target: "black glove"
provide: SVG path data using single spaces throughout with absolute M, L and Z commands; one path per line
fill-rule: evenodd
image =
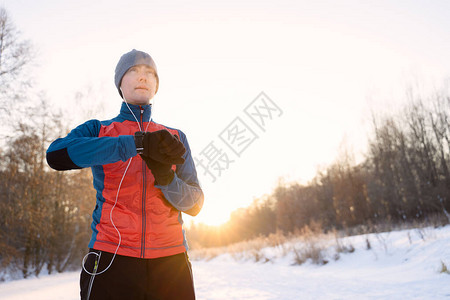
M 173 170 L 171 168 L 173 164 L 182 164 L 185 160 L 182 156 L 186 151 L 185 147 L 178 137 L 173 135 L 168 130 L 160 130 L 153 132 L 147 132 L 143 133 L 142 142 L 142 146 L 143 148 L 141 156 L 146 163 L 147 166 L 151 171 L 155 178 L 156 183 L 160 185 L 167 185 L 173 180 L 174 174 Z M 136 133 L 137 136 L 142 133 Z M 136 142 L 137 148 L 139 143 Z
M 145 132 L 143 138 L 143 151 L 142 156 L 149 157 L 162 163 L 181 164 L 185 161 L 182 157 L 186 150 L 182 142 L 178 138 L 177 136 L 172 135 L 169 131 L 165 130 L 161 130 L 153 132 Z
M 168 164 L 159 162 L 149 157 L 144 157 L 146 156 L 141 155 L 142 158 L 145 162 L 147 166 L 151 171 L 155 179 L 155 185 L 167 185 L 172 182 L 172 181 L 174 177 L 174 172 L 171 168 L 173 164 Z

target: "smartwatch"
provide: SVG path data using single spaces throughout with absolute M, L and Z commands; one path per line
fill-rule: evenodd
M 145 133 L 141 131 L 137 131 L 139 132 L 135 132 L 134 138 L 137 154 L 141 155 L 142 154 L 144 153 L 144 147 L 143 143 L 144 135 Z

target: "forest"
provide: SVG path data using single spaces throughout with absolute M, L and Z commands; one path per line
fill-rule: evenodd
M 450 224 L 450 82 L 443 82 L 434 92 L 423 95 L 415 87 L 405 91 L 408 101 L 400 111 L 381 115 L 374 112 L 372 116 L 372 129 L 367 138 L 367 150 L 361 161 L 356 162 L 355 155 L 350 149 L 343 149 L 332 164 L 319 171 L 308 184 L 280 181 L 272 193 L 255 200 L 249 207 L 240 209 L 232 213 L 228 222 L 217 227 L 194 223 L 186 230 L 192 248 L 222 246 L 278 232 L 294 234 L 305 227 L 320 224 L 321 231 L 346 230 L 349 234 L 361 227 L 373 232 L 382 224 Z M 69 129 L 61 113 L 49 107 L 45 94 L 31 92 L 32 81 L 26 74 L 34 53 L 29 41 L 23 40 L 4 9 L 0 9 L 0 113 L 2 119 L 0 134 L 0 280 L 5 273 L 16 273 L 25 278 L 31 275 L 38 275 L 44 269 L 51 273 L 79 268 L 86 251 L 91 232 L 90 225 L 95 196 L 90 170 L 59 172 L 50 169 L 45 161 L 46 149 L 51 141 L 66 134 Z
M 274 191 L 270 194 L 255 200 L 251 206 L 233 212 L 228 222 L 221 226 L 192 225 L 188 233 L 191 240 L 203 247 L 220 246 L 277 232 L 294 233 L 307 226 L 319 227 L 326 232 L 330 230 L 343 230 L 349 234 L 361 230 L 372 232 L 385 225 L 408 224 L 412 226 L 419 224 L 441 225 L 450 223 L 450 87 L 447 82 L 442 88 L 431 95 L 422 95 L 413 89 L 407 90 L 408 100 L 399 112 L 382 115 L 372 114 L 372 127 L 367 142 L 367 152 L 363 154 L 364 159 L 357 164 L 351 150 L 344 148 L 336 157 L 334 163 L 319 171 L 308 184 L 288 183 L 280 179 Z

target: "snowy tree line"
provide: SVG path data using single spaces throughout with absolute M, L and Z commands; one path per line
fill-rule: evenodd
M 83 254 L 86 250 L 89 233 L 90 215 L 95 194 L 92 190 L 92 180 L 88 170 L 69 172 L 56 172 L 48 169 L 45 157 L 45 152 L 49 137 L 49 120 L 33 117 L 29 118 L 38 124 L 29 124 L 19 123 L 19 129 L 14 132 L 14 136 L 6 138 L 7 146 L 0 149 L 0 276 L 11 272 L 15 274 L 20 273 L 25 278 L 32 274 L 37 275 L 44 269 L 51 273 L 79 267 Z M 46 105 L 41 103 L 40 108 L 31 108 L 38 110 Z
M 361 225 L 372 226 L 388 222 L 424 222 L 432 218 L 440 218 L 442 222 L 450 222 L 450 201 L 450 92 L 447 86 L 426 99 L 411 92 L 409 103 L 399 115 L 373 116 L 373 131 L 368 140 L 369 147 L 362 162 L 356 164 L 350 151 L 344 151 L 333 164 L 318 173 L 309 184 L 285 183 L 281 181 L 273 193 L 256 200 L 250 207 L 234 211 L 229 222 L 222 226 L 212 227 L 200 224 L 192 226 L 187 231 L 191 246 L 219 246 L 281 231 L 286 233 L 295 232 L 306 226 L 320 225 L 324 230 L 350 228 Z M 0 136 L 0 280 L 7 273 L 16 273 L 24 277 L 44 271 L 57 272 L 79 267 L 90 236 L 91 215 L 95 200 L 90 170 L 58 172 L 49 169 L 45 160 L 45 151 L 50 141 L 67 133 L 67 127 L 61 113 L 50 110 L 45 94 L 34 95 L 30 92 L 32 82 L 26 75 L 27 67 L 33 56 L 32 48 L 29 42 L 21 40 L 20 34 L 11 23 L 5 10 L 0 8 Z
M 1 120 L 0 133 L 1 137 L 0 148 L 0 280 L 8 276 L 17 277 L 27 277 L 32 274 L 36 275 L 45 270 L 49 272 L 61 272 L 68 269 L 79 268 L 90 234 L 89 228 L 93 203 L 95 196 L 92 186 L 92 179 L 89 170 L 65 172 L 56 172 L 48 168 L 45 157 L 46 148 L 50 141 L 65 134 L 67 130 L 60 113 L 52 112 L 43 93 L 33 94 L 32 81 L 30 75 L 30 63 L 35 55 L 30 41 L 21 38 L 21 34 L 10 19 L 5 9 L 0 7 L 0 114 Z
M 372 115 L 372 131 L 367 141 L 368 147 L 362 162 L 356 163 L 350 150 L 344 148 L 333 164 L 318 172 L 312 181 L 305 185 L 280 181 L 273 193 L 255 201 L 250 207 L 233 212 L 228 223 L 218 227 L 208 226 L 200 224 L 192 226 L 188 233 L 195 246 L 219 246 L 276 232 L 293 233 L 305 227 L 320 224 L 323 230 L 338 229 L 348 230 L 361 226 L 372 230 L 381 224 L 416 223 L 450 223 L 450 85 L 447 83 L 432 95 L 422 96 L 413 89 L 408 91 L 408 101 L 400 112 L 387 114 L 380 116 Z

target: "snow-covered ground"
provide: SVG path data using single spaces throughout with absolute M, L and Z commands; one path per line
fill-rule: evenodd
M 256 263 L 247 256 L 224 254 L 209 260 L 198 260 L 193 262 L 197 299 L 357 299 L 450 299 L 450 274 L 441 271 L 443 264 L 450 268 L 450 226 L 436 229 L 406 230 L 380 234 L 363 235 L 345 238 L 341 241 L 343 245 L 352 245 L 356 250 L 352 253 L 340 253 L 339 259 L 335 260 L 336 251 L 328 248 L 326 256 L 328 263 L 321 266 L 308 263 L 293 266 L 294 257 L 292 253 L 285 253 L 285 247 L 262 248 L 259 254 L 266 258 Z M 79 271 L 24 280 L 0 283 L 0 299 L 16 300 L 39 299 L 78 299 L 78 285 Z M 367 250 L 367 239 L 371 247 Z

